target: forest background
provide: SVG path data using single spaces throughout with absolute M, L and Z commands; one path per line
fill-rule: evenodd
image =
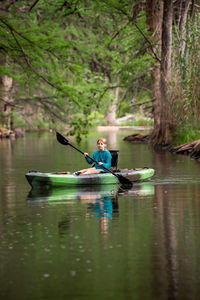
M 26 130 L 41 129 L 69 129 L 68 133 L 76 136 L 79 140 L 92 126 L 103 125 L 117 125 L 116 119 L 131 113 L 133 106 L 135 115 L 146 117 L 147 124 L 153 124 L 153 129 L 150 135 L 150 141 L 156 145 L 167 145 L 175 143 L 185 142 L 199 138 L 200 120 L 200 0 L 194 0 L 93 0 L 23 0 L 19 1 L 11 0 L 2 0 L 0 6 L 0 127 L 11 129 L 22 128 Z

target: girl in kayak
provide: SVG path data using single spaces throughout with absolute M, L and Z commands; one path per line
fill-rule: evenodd
M 74 173 L 77 175 L 88 174 L 96 174 L 100 173 L 105 172 L 107 171 L 101 166 L 105 166 L 108 169 L 112 168 L 111 167 L 111 157 L 112 159 L 110 152 L 106 149 L 106 143 L 107 145 L 106 139 L 102 138 L 99 138 L 97 142 L 97 146 L 98 150 L 93 153 L 92 158 L 98 162 L 98 165 L 96 162 L 92 168 L 90 168 L 84 169 Z M 84 155 L 86 159 L 86 161 L 90 164 L 95 163 L 88 157 L 88 153 L 85 152 Z

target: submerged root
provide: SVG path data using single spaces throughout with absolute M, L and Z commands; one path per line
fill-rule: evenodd
M 127 141 L 131 143 L 147 143 L 153 145 L 155 149 L 157 149 L 168 150 L 170 148 L 170 144 L 163 143 L 162 140 L 159 143 L 156 139 L 158 138 L 155 135 L 151 134 L 146 135 L 138 134 L 135 134 L 128 136 L 124 138 L 124 141 Z
M 131 143 L 149 143 L 150 139 L 150 135 L 135 134 L 131 134 L 133 135 L 130 135 L 124 138 L 124 141 L 127 141 Z

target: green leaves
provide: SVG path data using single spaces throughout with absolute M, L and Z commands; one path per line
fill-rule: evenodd
M 93 111 L 99 109 L 101 114 L 104 114 L 113 100 L 112 92 L 116 87 L 120 87 L 119 95 L 124 94 L 127 90 L 127 95 L 146 85 L 145 80 L 149 81 L 148 72 L 150 57 L 146 52 L 143 38 L 132 22 L 135 2 L 112 0 L 107 1 L 91 0 L 84 1 L 76 0 L 64 1 L 40 0 L 32 8 L 29 0 L 11 3 L 0 18 L 1 52 L 3 59 L 0 69 L 2 76 L 6 75 L 15 79 L 15 98 L 17 102 L 25 104 L 24 99 L 31 99 L 28 105 L 38 105 L 42 111 L 44 118 L 48 115 L 53 119 L 63 121 L 70 119 L 71 133 L 76 134 L 80 138 L 92 124 L 90 117 Z M 139 8 L 134 16 L 134 22 L 138 22 L 141 29 L 145 32 L 146 28 L 144 14 Z

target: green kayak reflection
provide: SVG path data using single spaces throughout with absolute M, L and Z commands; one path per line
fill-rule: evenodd
M 33 188 L 29 193 L 27 197 L 27 202 L 30 204 L 34 205 L 41 202 L 47 202 L 50 204 L 69 203 L 69 201 L 76 200 L 93 200 L 104 197 L 115 197 L 118 191 L 117 185 L 108 185 L 104 186 L 86 186 L 82 187 L 66 188 L 57 188 L 43 189 L 39 189 Z
M 141 196 L 150 195 L 154 195 L 154 186 L 150 184 L 139 184 L 132 187 L 132 188 L 127 190 L 120 187 L 116 185 L 94 186 L 89 186 L 70 188 L 61 188 L 39 189 L 33 188 L 29 193 L 27 197 L 27 203 L 31 205 L 35 205 L 41 202 L 47 202 L 50 204 L 68 203 L 75 199 L 85 201 L 95 200 L 100 198 L 109 197 L 114 198 L 118 195 L 122 194 L 126 196 L 137 195 Z
M 47 189 L 32 189 L 29 193 L 27 197 L 27 201 L 28 205 L 50 205 L 52 206 L 60 204 L 65 205 L 70 205 L 70 210 L 73 205 L 80 205 L 84 208 L 85 212 L 84 211 L 85 219 L 88 220 L 94 218 L 99 222 L 100 232 L 102 236 L 106 236 L 112 223 L 113 218 L 116 218 L 119 214 L 118 196 L 122 195 L 132 197 L 149 196 L 154 194 L 154 186 L 149 184 L 143 184 L 137 185 L 128 190 L 122 188 L 116 185 L 96 186 L 90 186 L 63 189 L 59 188 Z M 59 222 L 58 226 L 60 234 L 64 235 L 67 229 L 70 223 L 69 220 L 69 216 L 63 218 Z
M 143 183 L 135 185 L 132 188 L 127 190 L 121 189 L 118 190 L 118 194 L 120 194 L 124 196 L 149 196 L 154 195 L 155 191 L 155 186 L 149 183 Z

